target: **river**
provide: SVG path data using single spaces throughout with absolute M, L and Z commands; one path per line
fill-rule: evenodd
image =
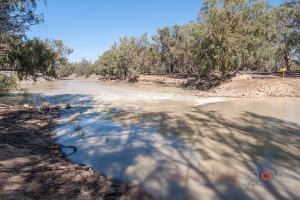
M 68 103 L 72 104 L 72 109 L 63 111 L 57 126 L 53 131 L 58 142 L 65 145 L 72 145 L 78 148 L 77 152 L 67 157 L 73 161 L 87 165 L 92 165 L 94 169 L 112 178 L 140 186 L 159 199 L 299 199 L 300 175 L 300 158 L 299 154 L 300 144 L 300 98 L 238 99 L 214 98 L 205 98 L 197 97 L 193 91 L 186 91 L 176 88 L 114 84 L 97 81 L 68 81 L 43 82 L 35 85 L 29 84 L 22 85 L 32 93 L 30 101 L 37 104 L 43 101 L 61 105 Z

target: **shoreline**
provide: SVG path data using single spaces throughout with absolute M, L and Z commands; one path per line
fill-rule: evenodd
M 57 198 L 76 199 L 102 199 L 106 198 L 121 199 L 155 199 L 138 187 L 130 185 L 113 179 L 93 170 L 90 166 L 85 166 L 81 164 L 77 164 L 65 157 L 60 149 L 61 145 L 57 144 L 51 133 L 51 129 L 56 126 L 55 120 L 56 116 L 31 113 L 25 108 L 21 106 L 16 106 L 0 105 L 1 130 L 0 137 L 0 176 L 1 180 L 0 187 L 0 199 L 53 199 Z
M 73 76 L 61 80 L 73 81 L 71 80 L 84 81 L 100 81 L 122 85 L 133 85 L 142 86 L 144 85 L 151 86 L 179 88 L 183 90 L 193 91 L 196 96 L 203 97 L 215 97 L 238 98 L 258 98 L 281 97 L 300 97 L 300 77 L 288 77 L 284 78 L 276 76 L 266 75 L 241 75 L 225 82 L 213 88 L 206 90 L 200 90 L 195 88 L 191 85 L 187 86 L 191 79 L 185 78 L 174 78 L 162 75 L 141 75 L 138 82 L 130 83 L 125 80 L 112 80 L 102 79 L 95 75 L 88 77 L 77 77 Z

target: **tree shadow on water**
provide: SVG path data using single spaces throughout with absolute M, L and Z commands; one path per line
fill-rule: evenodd
M 51 137 L 52 133 L 49 128 L 54 126 L 53 122 L 45 121 L 35 118 L 28 118 L 29 114 L 28 110 L 15 106 L 7 107 L 1 105 L 0 110 L 0 176 L 1 180 L 0 185 L 0 199 L 99 199 L 154 199 L 152 197 L 141 190 L 140 188 L 131 186 L 108 178 L 101 174 L 96 174 L 89 168 L 84 167 L 69 161 L 62 157 Z M 80 95 L 66 95 L 46 96 L 44 94 L 42 98 L 48 100 L 53 105 L 73 102 L 79 104 L 64 113 L 65 116 L 79 112 L 87 112 L 91 107 L 92 101 L 88 96 Z M 52 99 L 60 100 L 52 103 Z
M 143 188 L 160 199 L 295 199 L 300 199 L 294 188 L 299 184 L 300 180 L 296 170 L 300 165 L 300 159 L 298 154 L 300 147 L 300 128 L 299 124 L 268 116 L 261 115 L 251 112 L 243 112 L 240 116 L 231 119 L 224 117 L 222 113 L 210 111 L 196 107 L 180 115 L 164 111 L 139 111 L 110 107 L 106 107 L 102 110 L 92 110 L 96 103 L 91 96 L 81 95 L 58 95 L 54 96 L 42 96 L 53 105 L 58 104 L 71 103 L 75 107 L 62 113 L 61 120 L 53 132 L 60 132 L 60 139 L 70 145 L 77 145 L 79 151 L 68 158 L 75 161 L 92 166 L 99 171 L 117 180 L 127 181 Z M 234 177 L 238 180 L 231 181 L 227 184 L 216 184 L 216 180 L 212 178 L 208 168 L 212 165 L 221 166 L 225 168 L 235 168 L 249 172 L 256 170 L 260 172 L 268 169 L 285 170 L 289 172 L 282 174 L 284 180 L 290 181 L 290 184 L 277 180 L 266 181 L 256 180 L 262 185 L 258 191 L 240 187 L 238 183 L 242 177 Z M 97 198 L 101 189 L 95 185 L 93 189 L 92 197 Z M 76 121 L 81 127 L 81 131 L 75 131 L 73 125 Z M 228 180 L 233 178 L 226 174 L 222 178 Z M 35 191 L 40 191 L 41 182 Z M 50 190 L 57 191 L 58 185 Z M 200 185 L 200 180 L 206 184 Z M 117 198 L 117 196 L 111 196 L 111 199 Z M 18 121 L 18 126 L 23 124 Z M 245 175 L 241 170 L 241 176 Z M 45 175 L 45 179 L 50 177 Z M 51 191 L 46 188 L 47 192 Z
M 293 174 L 281 174 L 293 184 L 299 184 L 300 179 L 296 172 L 300 164 L 300 159 L 297 153 L 300 148 L 300 128 L 299 124 L 250 112 L 245 112 L 237 118 L 233 119 L 224 118 L 220 113 L 195 108 L 193 112 L 189 112 L 183 117 L 178 117 L 166 112 L 147 112 L 135 113 L 124 110 L 112 112 L 110 116 L 102 120 L 109 120 L 112 129 L 119 125 L 125 130 L 129 130 L 125 137 L 114 136 L 109 139 L 109 144 L 89 144 L 82 150 L 82 154 L 77 155 L 77 159 L 84 161 L 118 178 L 130 180 L 137 183 L 163 199 L 199 199 L 199 194 L 203 194 L 203 198 L 209 198 L 205 192 L 201 193 L 201 189 L 206 189 L 214 194 L 211 198 L 216 199 L 298 199 L 299 196 L 292 187 L 288 187 L 283 182 L 275 180 L 267 182 L 260 179 L 255 180 L 261 184 L 260 192 L 252 191 L 248 188 L 240 188 L 238 184 L 207 184 L 203 187 L 199 187 L 193 192 L 183 176 L 180 166 L 195 173 L 187 179 L 197 177 L 207 183 L 212 183 L 211 177 L 206 170 L 199 167 L 199 163 L 216 163 L 225 167 L 241 168 L 249 172 L 257 171 L 261 173 L 266 165 L 273 170 L 296 170 Z M 116 133 L 108 128 L 104 132 L 108 135 Z M 101 126 L 91 132 L 101 133 Z M 196 154 L 201 154 L 201 161 L 197 161 Z M 87 138 L 97 138 L 93 133 Z M 88 151 L 92 156 L 86 156 Z M 147 161 L 149 164 L 140 164 Z

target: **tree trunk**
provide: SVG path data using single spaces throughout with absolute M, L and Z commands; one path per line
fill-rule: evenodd
M 222 77 L 222 80 L 230 79 L 235 76 L 236 76 L 236 74 L 244 68 L 244 65 L 241 65 L 241 66 L 234 70 L 230 72 L 225 73 Z
M 285 51 L 285 55 L 284 58 L 286 65 L 288 73 L 289 72 L 291 71 L 291 59 L 290 52 L 289 51 Z
M 124 69 L 124 74 L 125 78 L 127 78 L 128 72 L 127 73 L 128 70 L 126 66 Z
M 175 65 L 171 64 L 170 69 L 170 74 L 172 74 L 174 70 L 174 66 Z

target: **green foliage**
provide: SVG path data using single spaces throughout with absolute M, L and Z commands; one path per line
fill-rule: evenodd
M 20 94 L 22 98 L 20 104 L 28 104 L 32 105 L 31 96 L 31 95 L 28 90 L 29 89 L 23 89 L 19 92 L 21 92 Z
M 43 15 L 41 14 L 35 14 L 36 6 L 37 8 L 36 0 L 1 0 L 0 3 L 0 35 L 7 34 L 11 34 L 15 35 L 16 34 L 23 33 L 27 30 L 28 30 L 31 25 L 40 24 L 43 20 Z
M 74 63 L 73 65 L 75 69 L 75 74 L 76 72 L 77 76 L 88 76 L 92 74 L 96 73 L 94 66 L 92 62 L 86 59 L 82 59 L 82 61 L 78 63 Z
M 170 27 L 166 27 L 162 29 L 158 29 L 158 35 L 153 36 L 154 45 L 157 47 L 159 54 L 161 64 L 165 67 L 165 73 L 171 74 L 174 73 L 195 73 L 195 64 L 193 58 L 193 48 L 195 40 L 194 30 L 197 25 L 195 24 L 187 24 L 189 25 L 179 26 L 178 25 Z
M 83 59 L 79 62 L 68 63 L 59 67 L 58 74 L 59 77 L 67 77 L 74 74 L 77 76 L 89 76 L 97 73 L 96 68 L 95 68 L 93 63 L 90 61 L 86 59 Z
M 59 78 L 67 77 L 75 73 L 75 66 L 71 63 L 67 63 L 67 64 L 60 66 L 57 73 Z
M 289 1 L 277 7 L 271 7 L 267 2 L 260 0 L 204 0 L 199 16 L 198 23 L 193 23 L 179 26 L 165 27 L 158 30 L 156 35 L 152 36 L 150 41 L 145 34 L 139 38 L 134 37 L 128 38 L 127 36 L 120 39 L 120 43 L 115 43 L 110 50 L 106 51 L 95 63 L 98 73 L 104 76 L 116 77 L 121 79 L 135 74 L 183 74 L 201 77 L 208 77 L 213 72 L 220 75 L 220 79 L 230 78 L 237 72 L 243 69 L 263 71 L 267 71 L 276 70 L 285 64 L 289 69 L 293 63 L 299 63 L 300 57 L 300 11 L 299 0 L 295 0 Z
M 16 78 L 12 76 L 1 74 L 0 75 L 0 96 L 8 92 L 10 91 L 8 90 L 15 88 L 16 86 Z
M 0 71 L 12 71 L 17 73 L 19 79 L 23 79 L 32 78 L 35 80 L 39 77 L 49 78 L 56 77 L 56 72 L 59 66 L 67 63 L 66 56 L 70 54 L 72 50 L 64 46 L 63 42 L 58 40 L 46 40 L 44 41 L 36 38 L 32 39 L 25 39 L 18 37 L 11 37 L 6 41 L 7 49 L 3 55 L 0 60 Z
M 42 22 L 43 18 L 42 14 L 37 14 L 35 13 L 37 5 L 35 0 L 1 0 L 0 3 L 0 72 L 15 72 L 19 79 L 33 78 L 35 81 L 39 76 L 47 79 L 55 77 L 59 66 L 67 63 L 67 56 L 73 51 L 65 46 L 61 40 L 41 40 L 37 38 L 31 39 L 26 38 L 25 33 L 31 26 Z
M 203 29 L 201 33 L 202 36 L 198 52 L 198 59 L 203 61 L 204 69 L 203 75 L 208 75 L 212 70 L 217 70 L 221 72 L 223 77 L 230 75 L 243 68 L 258 69 L 274 65 L 275 51 L 272 49 L 275 47 L 274 42 L 275 27 L 272 23 L 271 17 L 269 17 L 268 5 L 264 2 L 256 1 L 216 1 L 206 0 L 200 14 L 203 19 L 202 26 Z
M 287 67 L 290 72 L 292 65 L 292 59 L 299 57 L 300 39 L 300 1 L 289 1 L 273 9 L 274 21 L 276 24 L 277 38 L 276 36 L 278 46 L 277 53 L 278 61 Z
M 95 66 L 99 74 L 105 76 L 115 77 L 121 79 L 126 78 L 130 76 L 135 76 L 143 71 L 147 71 L 150 66 L 153 63 L 149 61 L 151 58 L 151 51 L 149 47 L 149 42 L 147 37 L 148 36 L 144 35 L 139 38 L 133 37 L 129 38 L 126 36 L 120 39 L 119 43 L 115 43 L 111 48 L 111 49 L 107 51 L 95 62 Z

